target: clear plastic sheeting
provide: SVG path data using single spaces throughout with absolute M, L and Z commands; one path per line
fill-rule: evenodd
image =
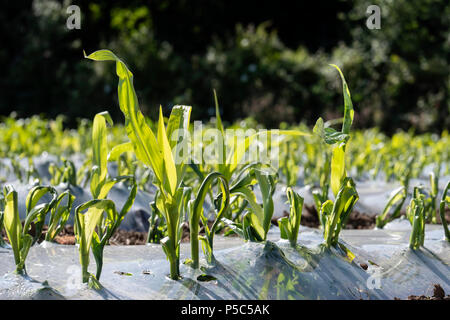
M 107 246 L 105 250 L 103 270 L 100 283 L 104 286 L 101 290 L 91 289 L 80 283 L 81 277 L 77 247 L 44 243 L 31 249 L 27 262 L 28 277 L 13 275 L 14 259 L 10 249 L 0 248 L 0 298 L 7 299 L 220 299 L 390 299 L 396 297 L 404 299 L 411 295 L 432 294 L 433 284 L 439 283 L 446 292 L 450 292 L 450 245 L 444 241 L 441 226 L 427 225 L 425 247 L 415 251 L 408 249 L 409 230 L 394 228 L 383 230 L 342 230 L 341 235 L 342 244 L 355 255 L 345 253 L 343 248 L 327 249 L 322 246 L 322 235 L 320 230 L 301 227 L 298 246 L 292 249 L 287 241 L 279 239 L 279 230 L 275 227 L 270 230 L 267 243 L 247 243 L 236 237 L 216 237 L 214 254 L 216 259 L 214 266 L 202 261 L 200 270 L 193 270 L 189 265 L 180 264 L 182 279 L 175 281 L 168 278 L 169 265 L 159 245 L 135 246 Z M 181 261 L 189 257 L 189 244 L 181 244 Z M 95 272 L 95 264 L 91 258 L 90 272 Z
M 154 193 L 150 193 L 139 189 L 133 204 L 130 210 L 126 215 L 120 226 L 120 229 L 137 231 L 142 232 L 148 232 L 149 224 L 148 220 L 151 214 L 150 203 L 154 198 Z M 70 193 L 76 197 L 74 201 L 69 219 L 66 224 L 73 225 L 74 212 L 76 207 L 92 199 L 92 197 L 88 187 L 83 189 L 81 187 L 69 185 L 63 183 L 55 187 L 59 194 L 70 189 Z M 108 198 L 113 200 L 119 210 L 125 203 L 129 194 L 128 186 L 123 183 L 117 183 L 111 190 L 108 196 Z M 18 183 L 11 183 L 18 193 L 18 208 L 21 219 L 25 219 L 26 206 L 25 208 L 27 194 L 31 190 L 32 186 Z M 50 196 L 47 194 L 42 197 L 39 203 L 46 201 L 50 201 Z M 50 216 L 46 216 L 46 221 L 48 222 Z

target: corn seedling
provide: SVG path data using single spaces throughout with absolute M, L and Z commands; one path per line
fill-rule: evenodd
M 413 197 L 406 211 L 406 215 L 412 226 L 412 230 L 410 236 L 410 248 L 415 250 L 422 246 L 423 246 L 425 237 L 425 196 L 420 192 L 420 188 L 416 187 L 414 188 Z
M 204 179 L 200 187 L 195 200 L 191 200 L 189 204 L 190 209 L 189 210 L 190 239 L 191 245 L 192 267 L 197 268 L 199 267 L 199 259 L 198 245 L 199 238 L 202 242 L 202 248 L 208 263 L 212 263 L 214 259 L 213 254 L 213 241 L 217 226 L 229 206 L 230 195 L 227 181 L 221 173 L 213 172 Z M 203 205 L 206 196 L 211 188 L 215 180 L 220 181 L 220 192 L 217 198 L 215 199 L 216 215 L 215 220 L 210 230 L 208 224 L 208 219 L 203 213 Z M 200 218 L 205 230 L 205 236 L 199 236 L 199 226 Z
M 403 185 L 392 192 L 388 201 L 384 209 L 382 214 L 376 217 L 376 227 L 381 229 L 389 222 L 400 217 L 401 210 L 407 196 L 406 189 Z
M 5 185 L 3 191 L 4 203 L 3 220 L 5 230 L 14 254 L 16 269 L 16 273 L 21 274 L 26 274 L 25 262 L 30 248 L 39 238 L 42 233 L 42 229 L 45 221 L 45 216 L 56 203 L 57 195 L 56 191 L 51 187 L 37 186 L 29 191 L 26 201 L 26 217 L 23 227 L 19 216 L 18 207 L 18 198 L 17 193 L 11 185 Z M 47 203 L 37 204 L 40 199 L 47 193 L 52 196 L 52 200 Z M 35 226 L 35 234 L 34 239 L 29 233 L 33 222 Z
M 4 221 L 4 227 L 12 249 L 13 250 L 16 267 L 16 273 L 22 274 L 26 273 L 25 266 L 25 260 L 33 240 L 32 236 L 23 232 L 23 230 L 18 211 L 18 204 L 17 193 L 11 185 L 7 185 L 3 188 L 4 202 L 4 212 L 2 213 Z
M 235 232 L 246 240 L 258 242 L 265 241 L 269 230 L 274 209 L 274 206 L 272 197 L 275 190 L 276 182 L 276 174 L 270 174 L 266 171 L 261 171 L 261 164 L 251 164 L 246 167 L 237 178 L 235 184 L 230 187 L 230 195 L 234 195 L 239 196 L 246 200 L 248 204 L 248 211 L 242 216 L 242 223 L 232 221 L 226 218 L 221 219 L 227 225 Z M 262 200 L 262 205 L 258 204 L 252 188 L 254 181 L 258 182 L 260 188 Z
M 449 181 L 446 186 L 443 192 L 439 207 L 439 212 L 442 224 L 444 229 L 445 237 L 448 242 L 450 242 L 450 232 L 448 226 L 445 215 L 445 208 L 450 205 L 450 197 L 449 193 L 450 189 L 450 181 Z
M 341 131 L 337 131 L 331 127 L 325 126 L 323 120 L 319 118 L 315 126 L 313 131 L 322 138 L 326 144 L 335 145 L 332 149 L 330 186 L 335 197 L 335 201 L 329 200 L 323 202 L 319 214 L 319 220 L 324 229 L 324 238 L 326 247 L 335 246 L 338 244 L 339 234 L 341 230 L 345 225 L 349 215 L 359 197 L 354 183 L 352 178 L 347 177 L 345 166 L 345 156 L 347 143 L 350 138 L 350 130 L 354 116 L 354 111 L 350 93 L 346 82 L 344 76 L 339 68 L 335 65 L 330 65 L 337 69 L 342 80 L 344 103 L 344 114 Z
M 50 184 L 55 186 L 65 182 L 69 186 L 77 186 L 82 184 L 83 180 L 88 180 L 85 177 L 87 172 L 86 167 L 88 163 L 83 164 L 83 166 L 77 171 L 73 162 L 69 160 L 63 159 L 63 165 L 59 166 L 53 162 L 49 164 L 48 170 L 51 177 Z
M 50 210 L 50 217 L 48 225 L 48 229 L 45 238 L 46 241 L 52 242 L 56 236 L 61 232 L 68 221 L 73 203 L 76 197 L 67 190 L 59 195 L 54 206 Z M 62 205 L 65 198 L 67 198 L 66 205 Z
M 313 197 L 316 208 L 317 213 L 319 214 L 323 203 L 328 199 L 329 190 L 330 186 L 330 172 L 331 168 L 330 163 L 330 158 L 326 152 L 325 155 L 325 162 L 321 165 L 319 164 L 320 168 L 322 168 L 319 175 L 320 179 L 320 189 L 314 189 L 312 192 Z M 319 221 L 321 224 L 322 228 L 324 227 L 323 220 L 319 217 Z
M 280 230 L 281 238 L 286 239 L 290 241 L 291 246 L 295 247 L 297 245 L 297 241 L 302 212 L 303 205 L 304 199 L 293 190 L 292 188 L 288 187 L 286 191 L 287 196 L 290 204 L 290 213 L 289 217 L 283 217 L 278 220 Z
M 58 195 L 56 190 L 52 187 L 48 186 L 36 186 L 31 189 L 27 196 L 26 203 L 26 218 L 24 226 L 25 233 L 26 231 L 27 233 L 32 222 L 33 224 L 34 222 L 35 234 L 32 244 L 36 243 L 42 233 L 43 227 L 45 222 L 45 218 L 48 212 L 50 212 L 57 204 Z M 41 199 L 46 194 L 50 195 L 52 200 L 48 203 L 37 204 Z
M 137 187 L 133 176 L 120 176 L 112 179 L 108 177 L 107 163 L 108 159 L 107 130 L 107 123 L 112 124 L 112 120 L 108 112 L 103 112 L 96 115 L 93 122 L 92 139 L 93 153 L 90 189 L 94 199 L 83 204 L 77 207 L 75 213 L 75 228 L 77 239 L 79 244 L 80 262 L 82 266 L 82 280 L 85 284 L 91 280 L 93 285 L 97 285 L 100 278 L 103 264 L 103 254 L 104 248 L 110 238 L 117 229 L 132 205 L 136 196 Z M 114 185 L 123 181 L 130 181 L 132 186 L 127 199 L 122 209 L 118 213 L 113 202 L 106 199 L 109 192 Z M 91 246 L 97 267 L 97 271 L 95 277 L 88 272 L 89 254 Z M 120 156 L 120 152 L 116 150 L 114 157 Z
M 168 236 L 161 241 L 165 253 L 170 263 L 170 275 L 172 279 L 179 279 L 179 247 L 181 239 L 181 218 L 180 205 L 183 195 L 183 189 L 181 185 L 185 171 L 184 161 L 188 154 L 183 154 L 180 158 L 178 153 L 180 146 L 179 142 L 182 138 L 184 146 L 187 142 L 184 138 L 189 125 L 191 107 L 183 106 L 176 106 L 172 109 L 167 128 L 165 126 L 161 107 L 160 110 L 157 131 L 157 138 L 147 123 L 139 108 L 137 97 L 133 85 L 133 75 L 124 63 L 113 53 L 107 50 L 98 50 L 85 58 L 100 61 L 116 61 L 116 72 L 119 79 L 118 95 L 120 108 L 125 117 L 125 126 L 130 142 L 115 147 L 122 152 L 133 150 L 137 158 L 147 166 L 152 168 L 160 194 L 156 202 L 159 211 L 163 213 L 167 223 Z M 171 152 L 174 147 L 176 151 L 177 159 Z M 177 139 L 171 139 L 178 133 Z
M 425 209 L 425 213 L 426 221 L 436 224 L 437 222 L 437 209 L 436 204 L 438 192 L 439 178 L 439 170 L 437 174 L 433 172 L 430 173 L 430 188 L 429 197 L 427 200 Z
M 350 178 L 345 178 L 340 190 L 339 191 L 334 202 L 329 200 L 323 203 L 320 213 L 320 217 L 324 225 L 324 237 L 326 247 L 335 246 L 338 244 L 340 230 L 346 225 L 348 217 L 359 197 L 352 179 Z
M 77 241 L 79 245 L 80 261 L 82 268 L 82 281 L 85 283 L 91 282 L 94 287 L 98 287 L 103 265 L 103 254 L 104 248 L 113 234 L 117 230 L 126 214 L 132 206 L 136 191 L 136 187 L 134 186 L 130 195 L 120 212 L 117 212 L 114 202 L 107 199 L 95 199 L 87 202 L 79 206 L 75 209 L 75 223 L 77 231 Z M 96 263 L 97 268 L 95 276 L 88 272 L 89 258 L 89 253 L 91 246 Z

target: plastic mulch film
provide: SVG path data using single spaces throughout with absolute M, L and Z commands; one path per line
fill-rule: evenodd
M 217 237 L 214 250 L 216 261 L 212 266 L 202 261 L 200 270 L 194 270 L 187 265 L 180 264 L 182 279 L 175 281 L 168 278 L 169 265 L 159 245 L 135 246 L 109 246 L 105 249 L 103 271 L 100 281 L 103 286 L 101 290 L 90 289 L 81 284 L 81 271 L 78 261 L 78 252 L 76 246 L 67 246 L 44 243 L 31 249 L 27 262 L 28 277 L 13 275 L 14 259 L 10 249 L 0 248 L 0 298 L 6 299 L 251 299 L 381 299 L 406 298 L 410 295 L 431 294 L 433 284 L 439 283 L 446 292 L 450 292 L 450 245 L 443 240 L 443 231 L 437 226 L 427 225 L 425 247 L 415 251 L 408 249 L 409 230 L 402 230 L 394 227 L 389 230 L 342 230 L 341 247 L 330 249 L 323 248 L 321 231 L 302 227 L 300 231 L 298 247 L 292 249 L 287 241 L 279 240 L 277 228 L 272 228 L 266 243 L 247 243 L 236 237 Z M 189 244 L 181 244 L 181 261 L 189 257 Z M 95 264 L 91 258 L 90 272 L 95 272 Z

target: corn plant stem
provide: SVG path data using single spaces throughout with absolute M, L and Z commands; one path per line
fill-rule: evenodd
M 21 275 L 26 275 L 27 273 L 26 274 L 26 270 L 25 266 L 17 266 L 15 272 L 16 274 Z
M 199 189 L 196 199 L 192 203 L 191 211 L 189 215 L 191 251 L 191 256 L 193 261 L 192 266 L 195 269 L 199 267 L 199 251 L 198 247 L 199 237 L 199 223 L 202 213 L 204 200 L 207 194 L 211 194 L 211 185 L 216 179 L 222 183 L 221 190 L 226 194 L 222 194 L 221 197 L 225 196 L 222 200 L 222 207 L 216 209 L 216 213 L 217 215 L 212 227 L 209 230 L 207 223 L 202 219 L 204 225 L 206 236 L 206 240 L 209 246 L 210 254 L 206 255 L 209 263 L 212 262 L 213 239 L 216 229 L 221 218 L 228 209 L 229 205 L 230 195 L 227 179 L 220 172 L 212 172 L 204 179 Z
M 193 259 L 192 266 L 196 270 L 199 266 L 199 242 L 198 238 L 199 232 L 199 224 L 194 221 L 190 221 L 190 226 L 189 224 L 190 230 L 190 237 L 191 251 L 192 261 Z
M 89 253 L 87 254 L 81 254 L 80 257 L 80 261 L 82 268 L 82 282 L 84 283 L 88 283 L 90 275 L 88 271 L 89 259 Z
M 336 211 L 336 203 L 334 203 L 334 205 L 332 213 L 332 219 L 328 225 L 326 225 L 325 230 L 327 231 L 326 234 L 327 234 L 326 241 L 326 245 L 328 248 L 332 246 L 334 244 L 336 227 L 337 222 L 339 217 L 337 212 Z
M 97 266 L 96 273 L 96 279 L 99 280 L 102 272 L 103 260 L 103 254 L 104 246 L 101 246 L 95 253 L 94 258 L 95 256 L 96 266 Z
M 169 262 L 170 266 L 170 275 L 171 279 L 176 280 L 180 279 L 179 264 L 179 250 L 178 231 L 179 221 L 170 221 L 168 224 L 168 236 L 171 241 L 172 246 L 171 251 L 172 249 L 175 255 L 168 255 Z M 168 213 L 168 217 L 177 217 L 179 216 L 178 212 L 173 212 L 178 210 L 177 206 L 171 205 L 167 207 Z
M 441 222 L 443 226 L 445 234 L 445 237 L 448 242 L 450 242 L 450 233 L 446 219 L 445 214 L 445 200 L 440 202 L 440 209 L 439 213 L 440 213 Z

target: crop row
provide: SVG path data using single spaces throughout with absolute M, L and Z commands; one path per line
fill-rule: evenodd
M 0 129 L 1 145 L 9 147 L 0 151 L 3 157 L 10 160 L 10 166 L 6 167 L 17 179 L 34 185 L 26 200 L 26 219 L 22 226 L 18 210 L 18 196 L 12 184 L 5 184 L 0 204 L 0 229 L 4 228 L 15 256 L 16 272 L 26 273 L 25 263 L 30 247 L 38 241 L 48 215 L 50 223 L 45 239 L 50 242 L 66 223 L 71 212 L 74 196 L 68 191 L 59 194 L 53 186 L 63 183 L 74 185 L 89 185 L 92 199 L 74 208 L 74 227 L 84 282 L 98 287 L 102 269 L 104 248 L 132 206 L 138 190 L 152 184 L 157 188 L 150 217 L 149 242 L 160 242 L 170 266 L 170 277 L 175 280 L 180 278 L 180 247 L 183 222 L 188 221 L 190 227 L 191 259 L 185 262 L 195 268 L 199 268 L 199 241 L 208 264 L 214 262 L 214 236 L 221 228 L 236 233 L 248 241 L 262 242 L 266 240 L 274 210 L 273 196 L 279 179 L 284 179 L 287 186 L 287 196 L 290 206 L 290 216 L 278 219 L 281 238 L 288 240 L 292 246 L 296 246 L 304 199 L 292 187 L 296 185 L 301 167 L 304 183 L 313 185 L 312 191 L 324 239 L 323 246 L 338 248 L 351 259 L 354 255 L 339 240 L 339 235 L 359 198 L 354 177 L 372 176 L 398 180 L 403 185 L 391 195 L 384 211 L 377 217 L 377 226 L 381 227 L 399 216 L 403 204 L 406 200 L 410 178 L 421 175 L 425 167 L 432 166 L 434 171 L 430 174 L 430 190 L 420 186 L 415 187 L 406 214 L 412 226 L 410 248 L 417 249 L 424 244 L 425 222 L 435 223 L 439 212 L 447 240 L 450 241 L 450 235 L 445 218 L 445 210 L 450 201 L 449 182 L 438 200 L 438 178 L 449 171 L 448 133 L 444 132 L 440 138 L 430 135 L 414 136 L 410 133 L 399 133 L 389 138 L 375 130 L 352 132 L 354 110 L 349 89 L 341 70 L 334 64 L 342 81 L 344 104 L 344 116 L 340 119 L 325 123 L 320 117 L 312 131 L 303 125 L 264 131 L 270 142 L 266 149 L 277 149 L 279 158 L 279 168 L 274 168 L 270 162 L 243 160 L 245 155 L 259 140 L 259 133 L 229 137 L 221 121 L 219 103 L 215 94 L 216 119 L 207 126 L 215 128 L 221 153 L 226 160 L 210 163 L 192 162 L 182 147 L 193 130 L 190 121 L 191 106 L 174 106 L 168 119 L 164 118 L 161 107 L 158 120 L 153 122 L 145 118 L 140 110 L 133 84 L 133 75 L 124 63 L 109 50 L 99 50 L 85 58 L 100 61 L 114 61 L 119 82 L 118 95 L 120 108 L 125 118 L 125 126 L 114 126 L 108 111 L 97 114 L 91 124 L 82 123 L 77 130 L 63 130 L 61 118 L 47 124 L 37 117 L 25 121 L 7 118 Z M 50 185 L 43 185 L 43 178 L 34 166 L 33 157 L 44 151 L 57 155 L 61 161 L 49 164 L 48 170 Z M 108 196 L 109 192 L 118 182 L 128 185 L 127 201 L 120 209 Z M 70 158 L 76 152 L 86 157 L 78 168 Z M 97 266 L 95 275 L 88 271 L 91 249 Z M 117 163 L 117 175 L 113 177 L 108 168 L 108 162 Z M 213 220 L 205 210 L 206 201 L 213 207 Z M 252 126 L 249 122 L 231 125 L 230 128 Z M 29 160 L 25 168 L 20 161 L 21 156 Z M 201 144 L 199 149 L 208 151 L 208 145 Z M 204 235 L 199 235 L 200 224 L 204 230 Z M 339 131 L 332 127 L 341 124 Z M 262 201 L 256 200 L 258 191 Z M 29 234 L 34 225 L 34 235 Z M 43 201 L 45 195 L 50 201 Z

